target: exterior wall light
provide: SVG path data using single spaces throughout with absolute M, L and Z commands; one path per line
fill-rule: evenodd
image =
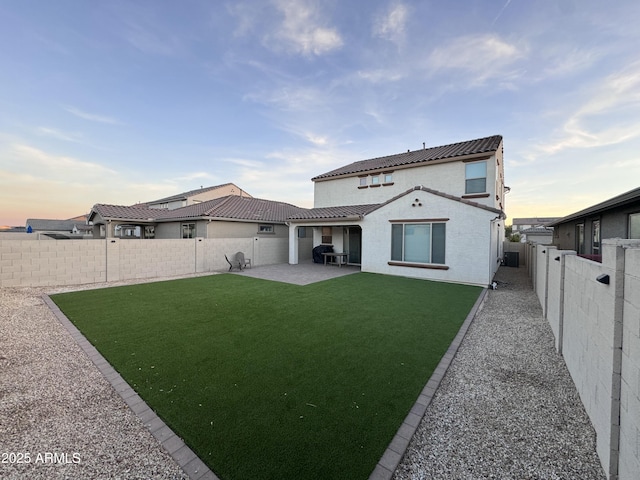
M 607 285 L 611 284 L 610 283 L 610 276 L 606 274 L 600 274 L 596 279 L 597 282 Z

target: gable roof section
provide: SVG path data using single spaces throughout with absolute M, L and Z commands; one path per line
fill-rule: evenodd
M 458 202 L 494 213 L 498 215 L 502 218 L 506 218 L 506 214 L 502 210 L 491 207 L 459 197 L 442 192 L 423 186 L 416 186 L 399 194 L 385 202 L 378 205 L 367 213 L 368 214 L 409 194 L 416 191 L 422 191 L 454 201 Z
M 138 205 L 153 205 L 183 200 L 189 199 L 187 198 L 194 196 L 214 190 L 229 186 L 234 186 L 242 193 L 246 193 L 246 192 L 232 183 L 226 183 L 224 184 L 218 185 L 189 191 L 156 200 L 145 202 Z
M 557 226 L 563 223 L 580 218 L 585 216 L 597 214 L 605 211 L 637 202 L 640 202 L 640 187 L 614 197 L 605 201 L 579 211 L 564 217 L 554 222 L 547 224 L 550 227 Z
M 323 221 L 336 220 L 334 221 L 353 219 L 359 219 L 375 209 L 380 205 L 378 204 L 367 204 L 365 205 L 337 206 L 335 207 L 326 207 L 307 209 L 297 214 L 290 216 L 288 219 L 293 222 L 299 221 L 318 220 Z
M 294 223 L 299 222 L 313 220 L 327 221 L 332 220 L 348 220 L 353 219 L 357 220 L 415 191 L 422 191 L 445 198 L 450 200 L 459 202 L 494 213 L 502 218 L 506 218 L 505 214 L 502 210 L 494 208 L 475 202 L 441 192 L 422 186 L 416 186 L 407 190 L 380 204 L 372 204 L 328 207 L 307 209 L 300 213 L 289 217 L 288 220 Z
M 126 206 L 99 204 L 94 205 L 90 218 L 91 221 L 97 213 L 104 219 L 127 221 L 134 221 L 143 223 L 176 221 L 184 219 L 211 218 L 265 222 L 284 223 L 289 216 L 300 213 L 303 209 L 287 203 L 232 195 L 172 210 L 151 209 L 144 205 Z
M 490 155 L 498 149 L 502 141 L 502 136 L 496 135 L 494 136 L 447 145 L 434 147 L 366 160 L 358 161 L 312 178 L 312 181 L 324 180 L 335 177 L 353 175 L 374 170 L 389 169 L 396 167 L 411 165 L 416 165 L 432 161 L 484 154 Z
M 73 230 L 74 226 L 80 230 L 84 228 L 86 225 L 85 221 L 78 220 L 74 220 L 38 219 L 27 219 L 26 225 L 31 227 L 33 231 L 59 231 L 70 232 Z

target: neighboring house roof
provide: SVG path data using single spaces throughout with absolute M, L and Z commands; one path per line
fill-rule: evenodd
M 242 193 L 246 194 L 246 192 L 232 183 L 226 183 L 224 184 L 202 188 L 185 192 L 155 200 L 138 204 L 139 205 L 154 205 L 164 203 L 186 200 L 191 197 L 214 190 L 230 186 L 234 186 Z
M 494 136 L 447 145 L 434 147 L 366 160 L 358 161 L 312 178 L 313 181 L 383 169 L 388 169 L 396 167 L 452 158 L 482 154 L 490 154 L 498 149 L 502 141 L 502 136 L 496 135 Z
M 545 225 L 552 222 L 559 220 L 560 217 L 538 217 L 534 218 L 512 218 L 512 225 Z
M 533 227 L 518 232 L 523 234 L 530 235 L 534 235 L 539 234 L 552 235 L 553 233 L 553 228 L 543 227 Z
M 27 219 L 26 225 L 31 227 L 32 231 L 47 231 L 70 232 L 74 229 L 74 225 L 78 230 L 85 230 L 86 225 L 85 221 L 79 220 L 67 220 L 45 219 Z
M 548 226 L 557 226 L 572 220 L 578 219 L 582 217 L 599 213 L 615 208 L 640 201 L 640 186 L 639 188 L 634 189 L 602 202 L 564 217 L 552 223 L 548 224 Z
M 422 191 L 445 198 L 450 200 L 459 202 L 494 213 L 502 218 L 507 218 L 502 210 L 494 208 L 475 202 L 448 194 L 429 188 L 422 186 L 416 186 L 380 204 L 374 204 L 343 206 L 316 208 L 306 210 L 294 216 L 289 217 L 289 221 L 296 222 L 314 220 L 343 220 L 355 218 L 361 218 L 382 207 L 416 191 Z
M 91 219 L 98 213 L 103 219 L 146 223 L 151 222 L 160 222 L 175 221 L 185 219 L 210 218 L 241 220 L 257 222 L 267 222 L 284 223 L 289 216 L 297 214 L 304 209 L 287 203 L 267 200 L 250 197 L 242 197 L 234 195 L 224 197 L 172 210 L 162 210 L 149 208 L 143 205 L 125 206 L 97 204 L 92 208 Z

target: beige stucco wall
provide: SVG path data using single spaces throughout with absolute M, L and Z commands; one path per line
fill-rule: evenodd
M 501 239 L 496 238 L 494 223 L 495 213 L 422 191 L 417 190 L 367 215 L 361 223 L 362 231 L 362 271 L 486 286 L 491 282 L 498 267 L 501 256 Z M 447 218 L 446 227 L 446 243 L 445 264 L 448 270 L 389 265 L 391 250 L 391 224 L 389 220 L 397 219 L 410 220 L 434 219 Z M 412 206 L 421 202 L 422 206 Z
M 255 223 L 227 221 L 212 221 L 207 224 L 206 234 L 207 238 L 229 238 L 252 237 L 257 236 L 267 238 L 288 238 L 288 226 L 280 224 L 274 224 L 269 222 Z M 274 229 L 274 233 L 259 233 L 259 225 L 273 225 Z
M 345 205 L 356 205 L 382 203 L 400 194 L 413 187 L 421 185 L 441 192 L 460 197 L 465 195 L 465 163 L 461 161 L 443 162 L 410 168 L 398 169 L 393 170 L 393 185 L 372 187 L 368 178 L 368 188 L 359 188 L 359 179 L 358 175 L 330 180 L 314 182 L 314 207 L 325 207 Z M 495 154 L 487 160 L 487 179 L 486 186 L 489 196 L 484 198 L 473 198 L 474 202 L 493 207 L 499 208 L 500 200 L 495 199 L 497 194 L 500 199 L 505 195 L 496 192 L 497 184 L 502 191 L 502 161 L 498 166 Z

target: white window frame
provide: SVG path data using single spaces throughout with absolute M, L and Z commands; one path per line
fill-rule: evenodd
M 274 234 L 275 232 L 274 225 L 272 224 L 260 224 L 258 229 L 258 233 L 261 234 Z
M 465 194 L 475 194 L 486 193 L 487 189 L 487 161 L 483 161 L 479 162 L 471 162 L 465 164 Z M 476 182 L 481 179 L 484 180 L 484 187 L 481 191 L 476 188 L 470 188 L 470 181 L 471 182 Z M 478 173 L 472 171 L 479 165 L 484 165 L 484 176 L 478 176 Z M 471 183 L 471 185 L 475 184 Z
M 185 239 L 195 238 L 196 234 L 196 224 L 194 223 L 185 223 L 181 225 L 182 233 L 182 238 Z M 185 228 L 189 230 L 185 231 Z
M 425 222 L 425 221 L 408 222 L 392 222 L 391 235 L 391 245 L 390 260 L 393 262 L 400 262 L 413 264 L 436 265 L 446 265 L 446 222 L 442 221 Z M 428 226 L 428 231 L 429 243 L 426 247 L 428 254 L 428 258 L 424 261 L 412 259 L 407 260 L 407 226 L 414 227 L 424 227 Z M 444 243 L 442 246 L 442 251 L 434 252 L 434 243 L 433 226 L 435 225 L 442 226 L 444 235 Z M 402 239 L 399 253 L 397 250 L 398 245 L 395 243 L 396 249 L 394 249 L 394 229 L 397 233 L 398 226 L 402 228 L 401 238 Z M 437 257 L 435 261 L 433 257 Z M 398 253 L 400 254 L 398 259 Z

